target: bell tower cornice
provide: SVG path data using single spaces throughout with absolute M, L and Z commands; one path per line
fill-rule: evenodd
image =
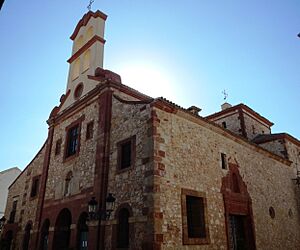
M 91 39 L 69 58 L 67 62 L 70 63 L 71 63 L 75 60 L 97 41 L 103 44 L 104 45 L 106 41 L 106 40 L 96 35 Z

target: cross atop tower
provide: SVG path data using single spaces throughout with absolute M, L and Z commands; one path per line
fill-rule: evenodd
M 90 12 L 92 5 L 94 1 L 95 0 L 89 0 L 89 5 L 87 7 Z

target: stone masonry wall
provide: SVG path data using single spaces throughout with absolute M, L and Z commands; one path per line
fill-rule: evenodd
M 18 230 L 16 238 L 14 238 L 13 244 L 16 250 L 21 249 L 24 233 L 25 228 L 28 222 L 32 222 L 32 226 L 34 226 L 34 222 L 39 192 L 36 197 L 31 197 L 31 193 L 32 183 L 33 178 L 42 174 L 42 170 L 44 158 L 45 150 L 45 145 L 43 147 L 33 160 L 25 169 L 10 188 L 9 191 L 6 210 L 5 215 L 6 218 L 9 218 L 9 215 L 12 209 L 13 201 L 18 200 L 16 216 L 15 217 L 15 221 L 18 227 L 17 230 Z
M 285 140 L 286 143 L 285 144 L 287 152 L 287 153 L 289 160 L 293 162 L 292 165 L 295 170 L 297 170 L 297 168 L 300 172 L 300 146 L 297 145 L 288 140 Z
M 284 140 L 279 139 L 279 140 L 270 141 L 265 143 L 260 143 L 259 146 L 265 148 L 267 150 L 284 158 L 286 158 L 288 157 L 287 152 L 285 147 L 285 143 Z
M 110 145 L 110 168 L 108 184 L 108 193 L 113 193 L 116 199 L 115 211 L 112 216 L 113 220 L 107 224 L 108 226 L 106 232 L 107 237 L 105 244 L 107 249 L 113 249 L 112 245 L 116 240 L 115 230 L 110 228 L 115 226 L 117 222 L 117 211 L 125 205 L 131 208 L 133 215 L 129 221 L 134 233 L 130 241 L 130 249 L 140 249 L 152 240 L 148 238 L 152 235 L 153 227 L 149 218 L 153 204 L 152 200 L 153 178 L 151 174 L 152 165 L 151 161 L 153 146 L 149 132 L 150 104 L 129 104 L 123 103 L 113 97 Z M 134 165 L 127 169 L 119 170 L 117 166 L 118 151 L 117 146 L 118 142 L 132 137 L 135 136 L 136 144 Z
M 244 116 L 245 125 L 245 129 L 247 134 L 247 138 L 250 140 L 256 137 L 257 135 L 262 134 L 270 134 L 271 132 L 269 128 L 261 123 L 262 122 L 257 121 L 257 119 L 251 116 L 247 113 L 243 112 Z
M 56 125 L 54 129 L 53 144 L 51 152 L 47 184 L 46 189 L 45 200 L 49 200 L 66 199 L 70 196 L 78 194 L 88 188 L 93 187 L 94 181 L 95 158 L 96 146 L 96 137 L 98 126 L 99 106 L 96 100 L 90 102 L 84 108 L 77 112 L 69 118 L 64 120 L 57 125 Z M 69 125 L 81 118 L 80 143 L 79 155 L 69 160 L 64 158 L 66 143 L 66 139 L 67 133 L 66 129 Z M 70 193 L 66 196 L 64 196 L 65 179 L 69 171 L 72 171 L 71 188 Z M 86 139 L 87 124 L 93 121 L 93 137 L 90 139 Z M 55 155 L 55 151 L 56 141 L 62 139 L 61 152 L 57 155 Z
M 217 120 L 213 120 L 213 122 L 221 126 L 222 128 L 222 122 L 226 122 L 227 129 L 231 131 L 236 134 L 241 135 L 242 133 L 241 127 L 241 123 L 239 118 L 239 114 L 238 111 L 234 111 L 233 113 L 227 114 L 220 118 L 219 119 L 219 116 Z
M 220 192 L 221 186 L 221 180 L 229 171 L 221 169 L 220 164 L 221 159 L 220 154 L 225 149 L 227 156 L 238 164 L 240 173 L 247 187 L 252 201 L 252 205 L 257 249 L 297 249 L 300 244 L 300 236 L 299 213 L 291 180 L 293 173 L 292 168 L 269 156 L 255 147 L 244 141 L 228 135 L 221 130 L 195 117 L 180 111 L 176 115 L 155 109 L 157 124 L 156 130 L 160 140 L 154 140 L 154 152 L 160 152 L 160 157 L 156 158 L 155 169 L 159 167 L 163 169 L 155 175 L 154 184 L 158 190 L 155 199 L 155 212 L 160 212 L 161 216 L 155 220 L 157 240 L 161 242 L 162 249 L 227 249 L 227 240 L 225 228 L 224 207 L 223 198 Z M 189 189 L 205 193 L 207 200 L 207 208 L 208 224 L 211 244 L 205 245 L 183 245 L 182 234 L 181 188 Z M 268 212 L 271 205 L 275 210 L 275 218 L 271 219 Z M 291 208 L 293 215 L 288 215 Z

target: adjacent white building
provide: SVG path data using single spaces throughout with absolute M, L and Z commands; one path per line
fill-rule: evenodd
M 4 214 L 6 204 L 8 192 L 8 188 L 19 175 L 21 172 L 21 171 L 18 167 L 14 167 L 0 172 L 0 217 L 1 219 Z

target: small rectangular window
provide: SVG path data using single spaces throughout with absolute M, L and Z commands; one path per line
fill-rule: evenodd
M 223 123 L 222 121 L 222 126 L 223 128 L 227 128 L 227 125 L 225 121 Z
M 59 155 L 61 151 L 61 149 L 62 139 L 58 139 L 56 142 L 55 151 L 55 155 Z
M 66 157 L 68 157 L 76 154 L 78 149 L 79 137 L 79 126 L 78 124 L 75 126 L 70 128 L 67 133 L 67 146 Z
M 17 202 L 19 201 L 15 200 L 13 202 L 12 210 L 16 210 L 17 208 Z
M 130 138 L 122 141 L 118 143 L 118 166 L 119 170 L 122 170 L 133 166 L 134 165 L 135 145 L 135 136 L 134 136 Z
M 254 125 L 252 125 L 252 132 L 255 136 L 256 132 L 256 129 Z
M 39 188 L 39 181 L 40 181 L 39 177 L 34 177 L 32 181 L 32 185 L 30 197 L 34 197 L 37 196 Z
M 222 168 L 223 169 L 227 169 L 227 157 L 225 153 L 221 153 Z
M 131 141 L 130 141 L 126 143 L 125 142 L 122 146 L 121 144 L 121 169 L 123 169 L 129 167 L 130 167 L 131 163 Z
M 92 121 L 87 124 L 86 137 L 87 140 L 92 138 L 93 136 L 93 132 L 94 122 Z

